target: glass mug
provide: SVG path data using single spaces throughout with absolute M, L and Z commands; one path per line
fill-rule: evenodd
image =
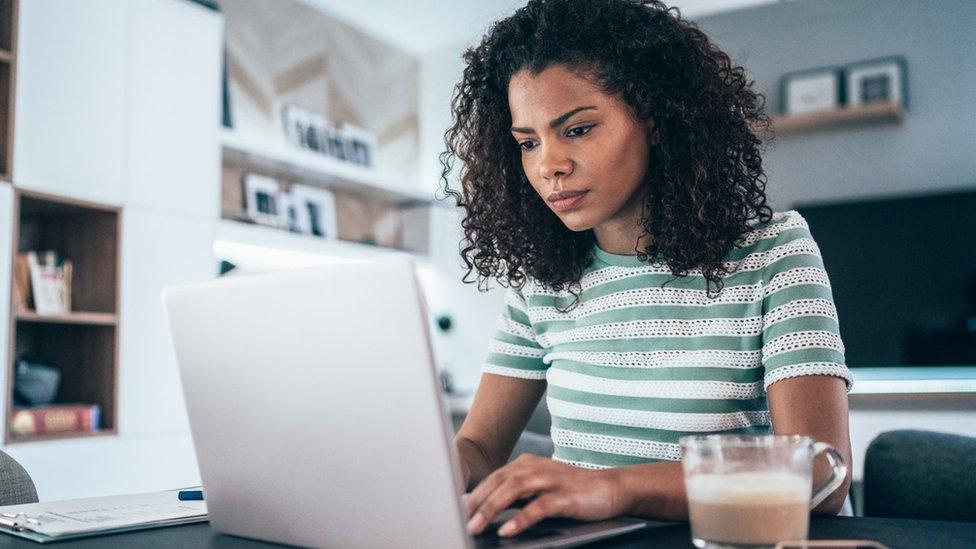
M 703 435 L 681 437 L 682 461 L 693 544 L 699 548 L 770 548 L 780 541 L 807 540 L 810 510 L 816 507 L 844 482 L 848 471 L 842 457 L 831 445 L 798 435 Z M 813 458 L 821 452 L 825 453 L 832 471 L 831 476 L 818 487 L 811 497 Z

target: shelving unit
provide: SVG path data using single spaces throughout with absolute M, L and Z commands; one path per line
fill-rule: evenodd
M 223 127 L 221 135 L 224 163 L 250 169 L 279 179 L 298 181 L 320 186 L 336 191 L 346 191 L 374 200 L 400 205 L 429 204 L 433 206 L 440 204 L 433 195 L 413 190 L 392 180 L 385 179 L 370 169 L 333 159 L 323 155 L 287 146 L 277 146 L 238 134 Z
M 261 256 L 272 263 L 289 262 L 286 254 L 301 254 L 321 256 L 323 261 L 375 257 L 394 252 L 408 253 L 422 262 L 426 260 L 430 231 L 430 208 L 449 205 L 436 200 L 434 196 L 410 189 L 408 185 L 384 178 L 372 170 L 285 145 L 268 144 L 225 129 L 221 135 L 223 157 L 221 203 L 221 223 L 216 246 L 218 255 L 228 259 L 226 252 L 231 248 L 250 257 Z M 275 178 L 284 190 L 294 183 L 320 187 L 332 191 L 335 197 L 338 238 L 329 239 L 292 233 L 278 228 L 254 224 L 245 214 L 245 200 L 242 181 L 246 173 L 255 173 Z M 380 223 L 390 223 L 392 218 L 397 219 L 397 229 L 382 238 L 371 238 L 376 234 Z M 370 240 L 381 240 L 379 244 L 363 243 Z M 253 248 L 249 252 L 240 246 Z
M 827 129 L 881 123 L 887 123 L 898 124 L 904 121 L 907 113 L 901 104 L 890 102 L 884 102 L 840 109 L 796 115 L 780 115 L 772 117 L 772 129 L 779 135 L 786 135 L 821 129 Z
M 12 170 L 11 166 L 13 149 L 12 143 L 16 63 L 16 49 L 18 0 L 0 0 L 0 180 L 10 181 Z
M 6 425 L 10 425 L 15 409 L 13 396 L 16 364 L 22 356 L 60 369 L 61 379 L 54 403 L 99 404 L 101 416 L 100 429 L 94 433 L 64 433 L 17 436 L 6 430 L 6 443 L 13 443 L 117 433 L 117 413 L 119 337 L 119 284 L 121 237 L 121 209 L 114 207 L 17 189 L 14 200 L 14 241 L 17 254 L 33 250 L 55 250 L 72 261 L 74 266 L 71 286 L 72 312 L 50 315 L 12 306 L 9 319 L 10 333 L 7 392 Z M 16 284 L 12 282 L 12 303 L 19 303 Z

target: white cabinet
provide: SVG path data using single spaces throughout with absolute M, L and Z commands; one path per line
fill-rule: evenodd
M 128 38 L 129 62 L 126 117 L 127 136 L 125 202 L 158 210 L 201 215 L 216 219 L 219 215 L 220 152 L 218 138 L 221 107 L 221 83 L 222 19 L 218 13 L 189 2 L 169 0 L 141 0 L 132 4 Z
M 134 206 L 126 208 L 123 217 L 121 349 L 120 364 L 120 434 L 185 430 L 187 426 L 185 407 L 175 357 L 162 306 L 161 293 L 164 286 L 205 280 L 214 277 L 217 269 L 212 250 L 214 223 L 185 217 L 163 215 Z
M 123 164 L 127 22 L 130 3 L 124 0 L 106 0 L 79 2 L 75 0 L 20 1 L 19 15 L 13 174 L 15 186 L 114 204 L 121 203 L 123 191 Z

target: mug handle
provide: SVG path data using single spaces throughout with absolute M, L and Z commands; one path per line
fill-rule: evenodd
M 848 468 L 845 464 L 842 456 L 829 444 L 822 442 L 813 443 L 814 457 L 824 451 L 832 471 L 831 476 L 820 485 L 815 491 L 812 498 L 810 507 L 811 511 L 821 503 L 832 493 L 843 484 L 847 474 Z

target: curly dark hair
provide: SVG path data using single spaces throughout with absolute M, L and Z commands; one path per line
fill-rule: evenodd
M 454 89 L 452 104 L 453 124 L 444 134 L 446 150 L 440 154 L 442 190 L 464 208 L 462 257 L 467 267 L 464 282 L 476 271 L 479 286 L 492 276 L 503 285 L 523 286 L 526 275 L 557 292 L 566 288 L 577 297 L 581 275 L 592 260 L 593 230 L 572 232 L 547 206 L 528 181 L 521 165 L 520 149 L 509 133 L 511 121 L 507 92 L 511 76 L 524 69 L 534 76 L 551 66 L 559 64 L 597 84 L 602 92 L 625 101 L 637 121 L 654 120 L 661 142 L 650 146 L 648 169 L 642 184 L 648 189 L 640 221 L 648 236 L 634 244 L 640 261 L 664 261 L 675 278 L 700 267 L 711 298 L 720 294 L 728 271 L 723 258 L 740 244 L 752 221 L 767 222 L 773 217 L 766 198 L 758 132 L 770 132 L 770 120 L 764 111 L 765 97 L 753 91 L 742 67 L 736 65 L 695 24 L 681 18 L 680 11 L 655 0 L 531 0 L 511 16 L 494 23 L 478 45 L 465 50 L 463 77 Z M 456 158 L 461 160 L 460 192 L 447 183 Z

